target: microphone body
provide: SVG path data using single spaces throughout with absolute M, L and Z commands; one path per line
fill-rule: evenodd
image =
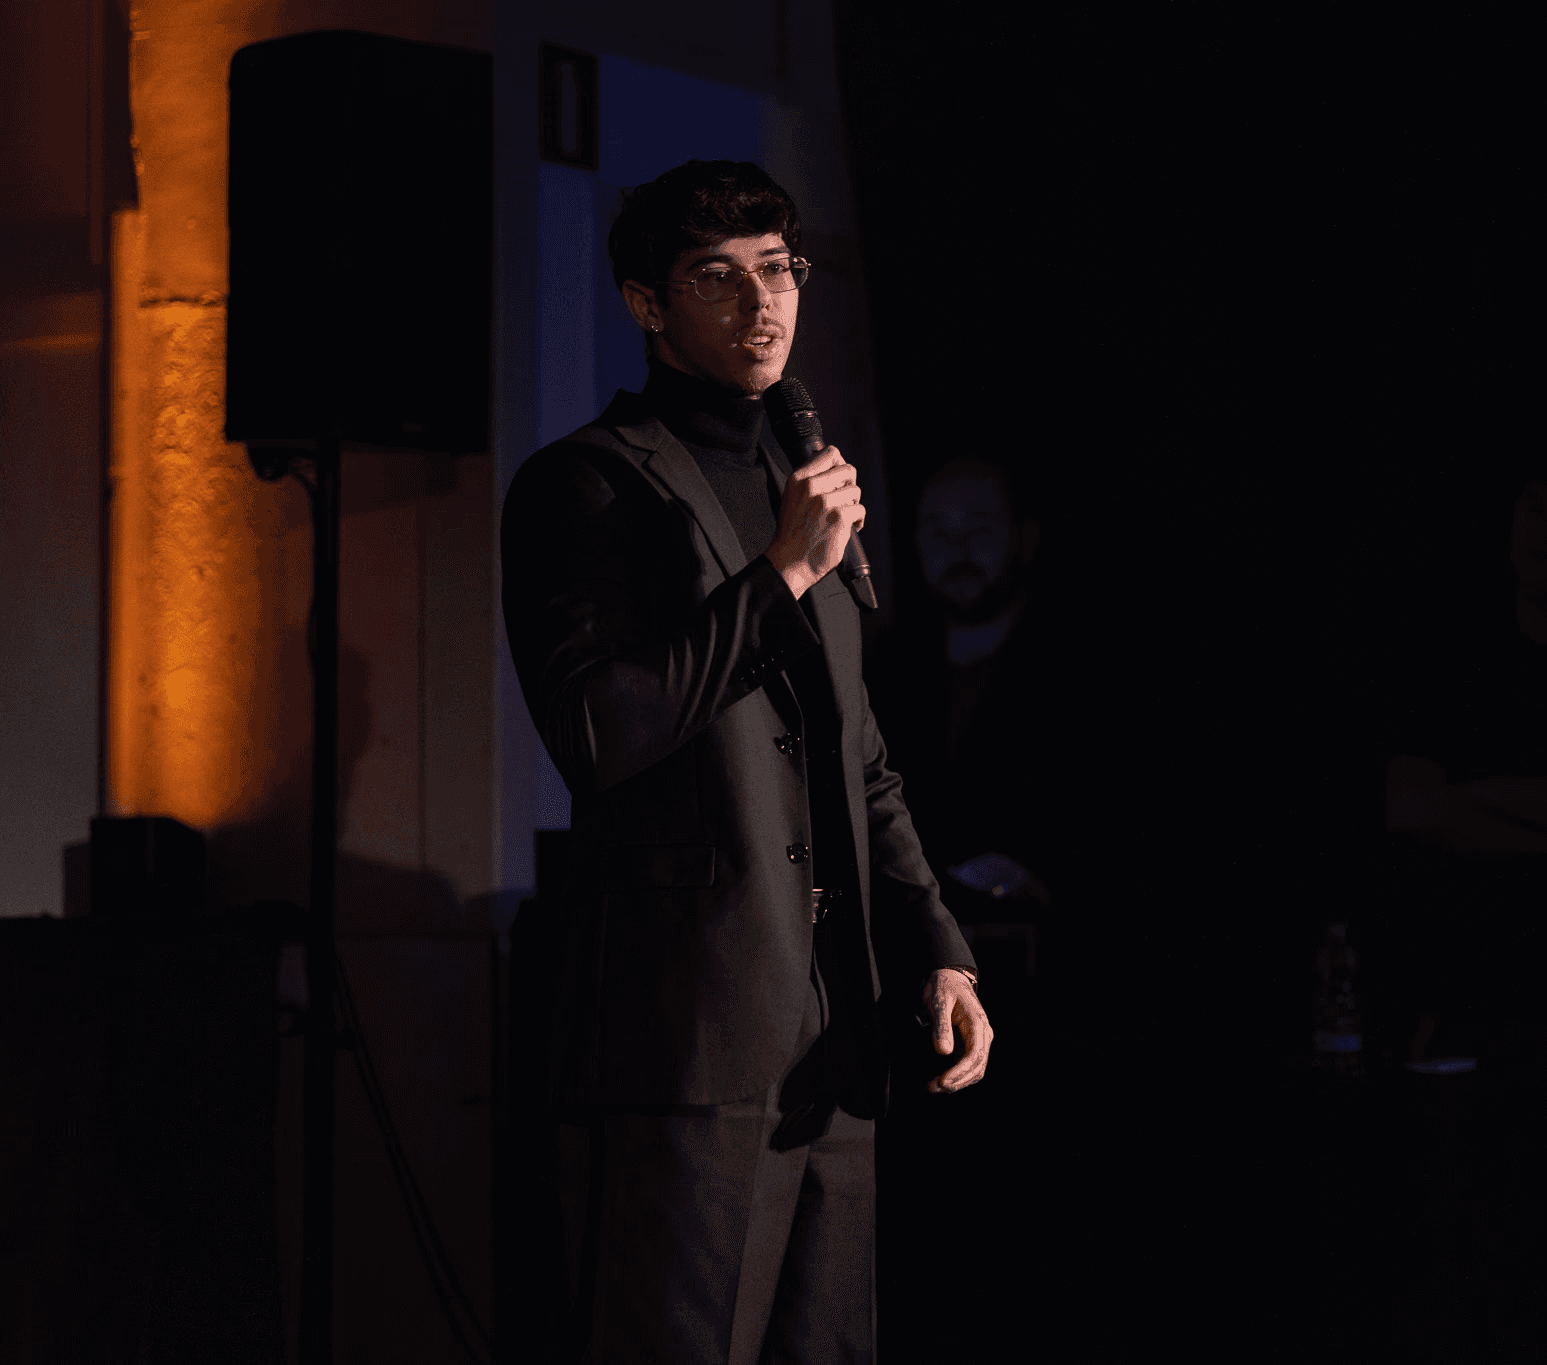
M 802 467 L 823 450 L 826 444 L 814 405 L 800 380 L 786 378 L 771 386 L 764 393 L 764 403 L 773 433 L 794 467 Z M 867 611 L 877 610 L 879 605 L 871 578 L 871 567 L 857 533 L 851 530 L 838 573 L 858 606 Z

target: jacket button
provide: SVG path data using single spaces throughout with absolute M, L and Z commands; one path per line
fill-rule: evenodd
M 787 734 L 774 738 L 774 742 L 781 753 L 790 756 L 794 755 L 798 750 L 800 743 L 800 736 L 793 734 Z
M 809 856 L 809 846 L 799 843 L 787 846 L 787 856 L 792 863 L 798 864 L 806 862 Z

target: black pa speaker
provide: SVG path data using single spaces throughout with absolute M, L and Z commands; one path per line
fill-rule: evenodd
M 235 53 L 230 70 L 229 265 L 226 437 L 233 442 L 325 438 L 456 453 L 488 449 L 492 288 L 492 59 L 488 54 L 355 32 L 329 30 L 247 45 Z

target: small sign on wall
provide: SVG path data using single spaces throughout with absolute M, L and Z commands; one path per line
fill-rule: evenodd
M 593 171 L 598 168 L 597 112 L 598 100 L 598 61 L 593 55 L 545 44 L 541 47 L 540 92 L 540 158 L 545 161 Z

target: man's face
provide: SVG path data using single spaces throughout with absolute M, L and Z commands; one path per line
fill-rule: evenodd
M 926 488 L 920 507 L 917 542 L 924 575 L 931 590 L 958 610 L 969 610 L 1009 573 L 1017 561 L 1027 562 L 1035 546 L 1035 523 L 1018 527 L 995 478 L 965 476 L 939 481 Z
M 624 291 L 632 313 L 645 328 L 658 327 L 655 352 L 661 361 L 704 380 L 754 396 L 781 378 L 794 335 L 799 295 L 796 289 L 772 293 L 761 275 L 747 274 L 733 298 L 711 304 L 700 297 L 691 281 L 701 270 L 728 271 L 733 282 L 738 271 L 755 271 L 771 262 L 789 261 L 791 252 L 778 233 L 738 238 L 682 253 L 668 272 L 668 282 L 648 291 L 631 281 Z M 664 308 L 658 296 L 666 296 Z

